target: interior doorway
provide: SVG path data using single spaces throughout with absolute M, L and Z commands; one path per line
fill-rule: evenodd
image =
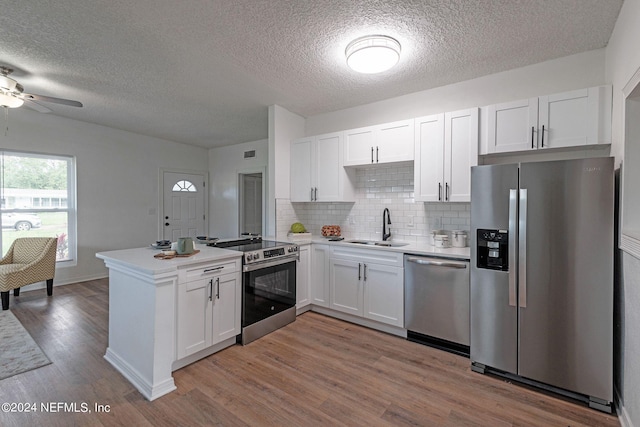
M 263 214 L 264 208 L 263 204 L 264 200 L 264 193 L 263 172 L 250 172 L 248 173 L 239 173 L 239 234 L 249 233 L 262 235 L 264 221 Z

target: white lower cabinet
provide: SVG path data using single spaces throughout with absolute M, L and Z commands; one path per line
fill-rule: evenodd
M 330 258 L 330 293 L 331 297 L 330 308 L 340 311 L 359 316 L 363 316 L 363 288 L 362 275 L 363 263 L 354 261 Z
M 311 251 L 311 276 L 310 280 L 311 288 L 311 303 L 317 306 L 325 307 L 329 307 L 329 268 L 330 246 L 325 244 L 313 244 Z
M 404 323 L 404 301 L 403 268 L 370 263 L 365 265 L 366 279 L 364 283 L 364 317 L 384 323 L 396 326 L 402 327 Z
M 308 306 L 311 302 L 311 253 L 310 249 L 311 245 L 304 245 L 299 247 L 299 258 L 296 271 L 296 301 L 297 299 L 296 307 L 298 310 Z
M 390 252 L 375 250 L 361 250 L 338 247 L 333 249 L 329 262 L 330 300 L 329 308 L 338 311 L 395 326 L 402 327 L 404 318 L 403 295 L 403 278 L 402 253 Z
M 208 265 L 189 269 L 181 273 L 181 279 L 178 285 L 177 298 L 177 326 L 176 345 L 177 359 L 181 359 L 237 335 L 241 333 L 241 304 L 242 290 L 240 266 L 240 260 Z

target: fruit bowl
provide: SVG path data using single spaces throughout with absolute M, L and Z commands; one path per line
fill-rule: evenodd
M 341 229 L 339 225 L 326 225 L 322 227 L 321 232 L 322 236 L 327 237 L 336 237 L 341 236 Z

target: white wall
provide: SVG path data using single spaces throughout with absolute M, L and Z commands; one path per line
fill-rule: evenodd
M 158 192 L 160 167 L 198 171 L 207 171 L 207 149 L 194 147 L 46 114 L 37 113 L 23 108 L 9 111 L 9 130 L 7 136 L 0 132 L 0 147 L 7 149 L 75 156 L 77 169 L 78 245 L 78 261 L 75 267 L 57 268 L 54 284 L 65 284 L 107 276 L 103 261 L 95 257 L 96 252 L 108 250 L 147 246 L 158 238 Z
M 305 136 L 349 129 L 467 108 L 522 99 L 530 97 L 601 85 L 605 83 L 605 48 L 591 51 L 458 83 L 335 112 L 309 117 L 306 122 Z
M 269 109 L 269 171 L 267 211 L 267 230 L 263 234 L 269 236 L 276 236 L 276 199 L 289 199 L 290 187 L 290 141 L 304 136 L 305 119 L 277 105 L 271 105 Z
M 640 333 L 638 329 L 640 322 L 640 260 L 626 253 L 621 253 L 617 271 L 619 279 L 616 288 L 618 311 L 616 330 L 619 371 L 616 381 L 616 390 L 619 395 L 622 425 L 640 426 L 640 353 Z M 617 164 L 623 157 L 625 143 L 638 143 L 638 141 L 624 141 L 624 100 L 621 91 L 640 67 L 640 50 L 637 45 L 640 38 L 640 0 L 625 0 L 606 52 L 606 72 L 607 80 L 613 83 L 612 154 L 616 156 Z M 630 190 L 637 191 L 634 185 Z M 630 188 L 627 182 L 626 188 Z
M 267 170 L 268 162 L 268 139 L 217 148 L 209 150 L 210 190 L 210 196 L 209 235 L 219 237 L 233 237 L 238 235 L 239 207 L 239 173 L 263 172 L 263 181 L 268 182 Z M 244 151 L 255 150 L 256 157 L 244 159 Z

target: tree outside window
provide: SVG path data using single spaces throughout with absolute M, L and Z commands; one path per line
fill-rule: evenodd
M 58 237 L 57 261 L 62 262 L 75 261 L 76 248 L 75 229 L 76 214 L 75 203 L 75 163 L 72 157 L 4 151 L 0 151 L 0 206 L 2 231 L 1 238 L 3 256 L 17 237 Z

